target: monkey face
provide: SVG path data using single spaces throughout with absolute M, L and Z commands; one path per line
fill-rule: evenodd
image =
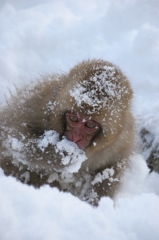
M 99 123 L 93 120 L 89 117 L 81 115 L 77 113 L 73 113 L 69 111 L 66 113 L 65 119 L 66 117 L 66 128 L 65 135 L 68 140 L 76 143 L 79 148 L 83 150 L 90 145 L 91 141 L 93 138 L 98 132 L 101 127 Z

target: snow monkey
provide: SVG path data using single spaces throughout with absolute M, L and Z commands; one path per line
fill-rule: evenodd
M 102 196 L 109 196 L 114 199 L 118 191 L 123 173 L 129 166 L 129 159 L 132 149 L 134 135 L 133 132 L 133 119 L 130 110 L 132 95 L 132 90 L 127 79 L 118 67 L 106 61 L 93 59 L 85 61 L 77 65 L 67 74 L 44 76 L 35 83 L 20 90 L 18 88 L 16 94 L 12 94 L 5 107 L 1 109 L 0 118 L 0 165 L 6 176 L 10 175 L 15 177 L 22 182 L 37 188 L 45 184 L 55 187 L 62 191 L 67 191 L 78 197 L 82 200 L 96 206 Z

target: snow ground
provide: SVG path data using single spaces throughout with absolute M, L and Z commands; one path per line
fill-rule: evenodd
M 93 58 L 101 58 L 117 64 L 129 78 L 134 91 L 133 112 L 136 119 L 138 128 L 145 127 L 155 135 L 155 142 L 159 142 L 159 71 L 158 65 L 159 61 L 159 28 L 158 24 L 159 18 L 159 0 L 87 0 L 27 0 L 0 0 L 0 102 L 4 103 L 5 95 L 9 95 L 8 87 L 14 92 L 14 85 L 21 86 L 29 83 L 43 73 L 66 72 L 78 62 L 84 59 Z M 139 155 L 133 156 L 135 163 L 131 172 L 127 175 L 121 192 L 115 205 L 111 199 L 105 197 L 101 201 L 99 207 L 95 209 L 69 194 L 59 192 L 58 190 L 47 187 L 43 187 L 39 190 L 23 185 L 10 177 L 6 178 L 0 170 L 0 240 L 22 239 L 41 240 L 46 239 L 63 240 L 79 239 L 140 240 L 159 239 L 159 175 L 155 173 L 148 174 L 148 169 L 143 158 Z

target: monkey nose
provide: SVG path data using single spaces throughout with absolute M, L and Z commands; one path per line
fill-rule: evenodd
M 83 139 L 83 135 L 81 134 L 74 133 L 72 136 L 72 141 L 76 143 L 81 140 Z

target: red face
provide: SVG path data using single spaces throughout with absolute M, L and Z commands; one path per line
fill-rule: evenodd
M 69 112 L 67 112 L 66 115 L 66 128 L 65 135 L 67 138 L 69 140 L 76 143 L 79 148 L 83 150 L 90 145 L 90 143 L 93 137 L 96 135 L 100 128 L 100 124 L 94 121 L 88 117 L 82 116 L 81 115 Z

